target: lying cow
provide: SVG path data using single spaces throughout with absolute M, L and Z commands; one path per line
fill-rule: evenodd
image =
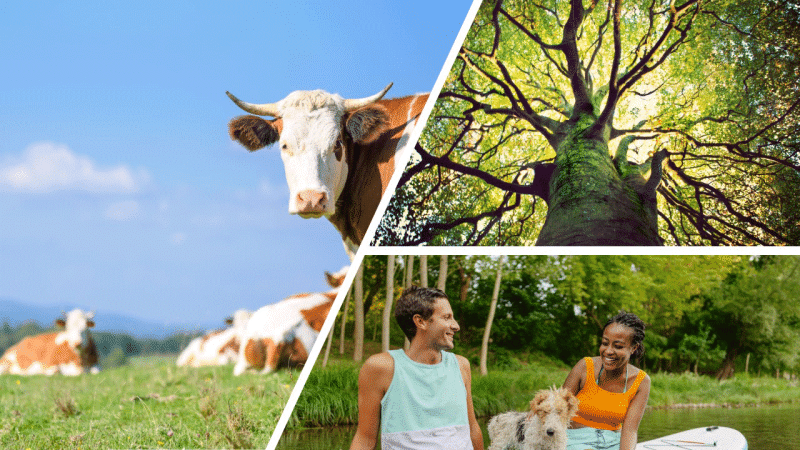
M 24 375 L 33 375 L 37 374 L 52 375 L 59 373 L 66 375 L 78 375 L 87 371 L 91 373 L 98 373 L 98 353 L 88 328 L 94 327 L 93 316 L 92 312 L 85 313 L 77 308 L 54 322 L 63 331 L 27 337 L 7 350 L 0 360 L 0 374 L 4 373 Z
M 282 366 L 295 366 L 305 363 L 312 347 L 328 315 L 348 269 L 346 267 L 336 274 L 326 273 L 327 280 L 333 289 L 324 293 L 302 294 L 289 297 L 277 303 L 265 306 L 256 311 L 249 322 L 240 348 L 239 359 L 234 369 L 234 375 L 239 375 L 252 367 L 265 374 L 273 371 Z
M 372 218 L 396 168 L 396 162 L 402 163 L 407 159 L 409 138 L 427 100 L 428 93 L 394 99 L 381 100 L 392 84 L 385 88 L 373 96 L 360 99 L 345 99 L 338 95 L 320 91 L 295 91 L 279 102 L 268 104 L 252 104 L 241 101 L 231 94 L 226 93 L 240 108 L 252 114 L 275 117 L 268 121 L 252 115 L 235 117 L 229 124 L 229 135 L 251 151 L 279 142 L 290 193 L 289 212 L 305 218 L 327 217 L 341 234 L 347 252 L 352 260 L 365 235 Z
M 233 363 L 237 361 L 241 339 L 246 328 L 247 323 L 252 315 L 252 311 L 244 310 L 238 310 L 225 321 L 230 327 L 223 330 L 212 331 L 191 341 L 179 356 L 176 362 L 177 366 L 184 366 L 197 367 L 215 365 L 224 365 Z

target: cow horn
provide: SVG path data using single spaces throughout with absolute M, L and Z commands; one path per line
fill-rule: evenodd
M 227 96 L 238 106 L 245 111 L 254 114 L 264 116 L 279 117 L 277 105 L 275 103 L 263 104 L 253 104 L 242 101 L 226 90 Z
M 389 83 L 383 90 L 376 94 L 369 97 L 358 99 L 346 99 L 344 102 L 344 106 L 346 111 L 351 111 L 357 109 L 375 102 L 381 99 L 386 93 L 393 85 L 393 83 Z

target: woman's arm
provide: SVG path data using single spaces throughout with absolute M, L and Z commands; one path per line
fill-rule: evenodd
M 639 387 L 628 408 L 623 424 L 621 432 L 620 450 L 634 450 L 638 441 L 638 430 L 649 396 L 651 382 L 649 376 L 646 374 Z
M 574 396 L 579 392 L 585 382 L 586 372 L 587 368 L 585 360 L 582 357 L 575 365 L 567 377 L 562 387 L 568 389 Z

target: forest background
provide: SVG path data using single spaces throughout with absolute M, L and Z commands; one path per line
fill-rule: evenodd
M 339 333 L 342 352 L 346 335 L 354 338 L 354 360 L 362 360 L 364 338 L 382 342 L 382 348 L 402 346 L 405 338 L 391 315 L 393 301 L 408 284 L 444 286 L 461 329 L 456 335 L 456 350 L 482 346 L 481 355 L 472 357 L 472 364 L 485 368 L 488 350 L 495 368 L 516 364 L 512 355 L 519 352 L 538 352 L 571 366 L 581 357 L 596 354 L 602 329 L 608 319 L 621 310 L 636 313 L 646 323 L 645 354 L 640 366 L 650 372 L 691 372 L 729 379 L 736 373 L 770 374 L 794 378 L 800 361 L 800 303 L 796 298 L 800 285 L 800 256 L 625 256 L 599 255 L 545 256 L 366 256 L 331 334 Z M 330 350 L 330 340 L 321 359 L 326 360 Z

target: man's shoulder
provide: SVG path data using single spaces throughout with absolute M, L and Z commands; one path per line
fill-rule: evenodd
M 392 375 L 394 368 L 394 358 L 387 352 L 383 352 L 381 353 L 373 354 L 366 360 L 361 369 L 362 373 L 366 371 L 374 375 L 381 374 L 385 374 Z

